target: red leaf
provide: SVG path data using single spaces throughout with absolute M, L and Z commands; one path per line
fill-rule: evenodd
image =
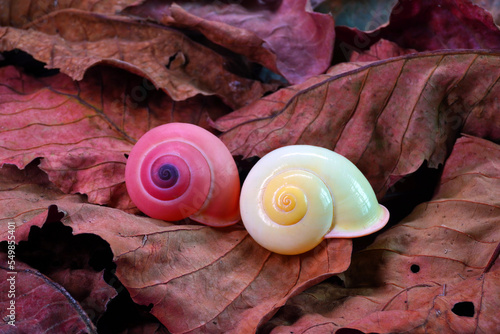
M 0 99 L 2 126 L 0 133 L 0 165 L 7 163 L 23 168 L 36 158 L 43 157 L 40 166 L 49 176 L 50 180 L 66 193 L 77 193 L 88 194 L 90 202 L 110 205 L 129 210 L 135 208 L 127 195 L 124 182 L 125 154 L 129 153 L 135 140 L 151 128 L 161 124 L 176 121 L 206 125 L 209 113 L 220 114 L 224 109 L 213 100 L 201 97 L 176 103 L 163 94 L 154 90 L 145 80 L 115 69 L 99 68 L 91 70 L 82 82 L 73 82 L 66 76 L 61 74 L 43 79 L 35 79 L 21 73 L 13 67 L 0 68 L 0 75 L 3 83 L 0 87 Z
M 500 245 L 500 227 L 498 223 L 500 212 L 500 171 L 497 166 L 500 162 L 500 146 L 485 140 L 471 137 L 463 137 L 458 140 L 445 166 L 439 188 L 431 201 L 417 206 L 411 214 L 396 226 L 380 234 L 371 246 L 354 254 L 350 268 L 340 276 L 345 283 L 345 287 L 329 283 L 323 283 L 291 299 L 283 309 L 285 315 L 288 307 L 300 316 L 293 319 L 276 317 L 268 326 L 283 324 L 272 333 L 307 332 L 342 332 L 348 328 L 363 332 L 390 333 L 410 332 L 421 333 L 470 333 L 474 332 L 495 333 L 500 329 L 500 320 L 497 315 L 500 304 L 500 291 L 497 286 L 500 279 L 500 263 L 497 258 Z
M 404 49 L 400 47 L 396 44 L 387 40 L 381 39 L 376 43 L 371 46 L 367 51 L 359 53 L 355 51 L 352 52 L 349 62 L 361 62 L 376 61 L 400 56 L 415 53 L 418 51 L 411 49 Z
M 390 19 L 390 23 L 387 27 L 383 27 L 381 33 L 385 38 L 395 42 L 404 48 L 413 48 L 420 51 L 427 50 L 454 49 L 500 49 L 500 31 L 493 21 L 491 14 L 482 8 L 474 5 L 470 1 L 460 0 L 441 0 L 437 1 L 423 0 L 421 1 L 400 1 L 394 8 Z
M 373 31 L 367 32 L 340 26 L 336 28 L 336 50 L 348 58 L 351 51 L 360 52 L 368 48 L 379 40 L 384 39 L 394 42 L 403 48 L 425 51 L 449 49 L 500 49 L 500 31 L 493 21 L 491 14 L 482 8 L 464 0 L 423 0 L 419 1 L 400 1 L 394 6 L 390 18 L 390 22 Z
M 257 62 L 282 75 L 291 83 L 299 83 L 311 76 L 323 73 L 330 65 L 335 35 L 334 30 L 334 23 L 331 16 L 307 11 L 307 0 L 280 0 L 276 6 L 273 1 L 256 8 L 248 8 L 249 4 L 223 4 L 216 2 L 208 4 L 202 1 L 182 1 L 172 5 L 168 2 L 153 0 L 143 2 L 140 6 L 128 8 L 125 12 L 153 19 L 164 24 L 198 30 L 213 42 L 246 56 L 252 61 Z
M 472 0 L 471 2 L 476 4 L 476 5 L 480 6 L 489 12 L 492 16 L 494 20 L 495 24 L 500 25 L 500 7 L 498 4 L 498 0 Z
M 459 131 L 482 136 L 496 140 L 500 139 L 500 117 L 498 107 L 500 57 L 495 53 L 469 52 L 444 52 L 440 53 L 419 54 L 390 59 L 343 72 L 344 67 L 360 66 L 352 63 L 331 68 L 331 74 L 315 77 L 302 84 L 282 89 L 246 107 L 220 118 L 214 125 L 225 133 L 220 137 L 234 155 L 251 156 L 261 156 L 278 147 L 295 144 L 307 144 L 321 146 L 338 152 L 354 162 L 368 178 L 379 197 L 400 178 L 415 171 L 426 159 L 431 167 L 436 167 L 444 162 Z
M 35 270 L 16 260 L 15 270 L 9 269 L 7 265 L 7 254 L 0 252 L 0 306 L 4 312 L 14 303 L 15 328 L 6 322 L 10 320 L 11 310 L 7 311 L 9 316 L 0 323 L 0 332 L 9 333 L 13 331 L 28 333 L 97 333 L 96 329 L 86 314 L 79 305 L 63 288 Z M 14 290 L 15 297 L 10 299 L 9 294 L 10 290 Z

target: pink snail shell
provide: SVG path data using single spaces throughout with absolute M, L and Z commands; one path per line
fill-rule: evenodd
M 214 135 L 208 131 L 198 126 L 186 123 L 170 123 L 152 129 L 142 136 L 132 149 L 128 158 L 125 173 L 126 184 L 127 190 L 133 202 L 142 212 L 151 217 L 168 221 L 177 221 L 187 217 L 204 224 L 212 226 L 226 226 L 238 222 L 240 218 L 239 211 L 240 182 L 237 168 L 233 158 L 225 145 Z

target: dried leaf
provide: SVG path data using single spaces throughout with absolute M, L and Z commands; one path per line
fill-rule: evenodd
M 285 319 L 277 317 L 270 324 L 284 324 L 274 329 L 272 333 L 325 333 L 349 328 L 364 332 L 389 333 L 411 332 L 416 333 L 470 333 L 474 332 L 493 333 L 500 331 L 500 321 L 497 316 L 500 305 L 500 291 L 497 286 L 500 279 L 500 265 L 498 258 L 491 268 L 487 265 L 497 258 L 500 244 L 500 231 L 498 220 L 500 213 L 500 172 L 497 166 L 500 162 L 500 147 L 483 139 L 464 137 L 457 141 L 453 151 L 445 166 L 439 188 L 431 201 L 418 206 L 413 213 L 393 228 L 380 234 L 372 245 L 354 254 L 351 266 L 342 276 L 345 287 L 329 283 L 321 284 L 291 299 L 283 309 L 281 315 L 294 310 L 299 319 L 287 319 L 288 323 L 298 320 L 292 325 L 286 326 Z
M 400 0 L 393 8 L 390 17 L 390 22 L 377 28 L 370 26 L 367 33 L 357 29 L 340 26 L 336 27 L 336 56 L 342 55 L 348 59 L 352 51 L 360 52 L 367 49 L 382 38 L 393 42 L 406 49 L 415 49 L 419 51 L 426 51 L 450 49 L 487 49 L 500 50 L 500 30 L 495 24 L 490 13 L 466 0 L 442 0 L 438 2 L 429 0 L 415 1 L 406 1 Z
M 441 0 L 437 6 L 435 1 L 427 0 L 420 1 L 400 1 L 394 8 L 390 20 L 390 24 L 382 29 L 381 35 L 403 47 L 416 49 L 420 51 L 425 50 L 456 49 L 500 49 L 500 31 L 493 21 L 491 14 L 482 8 L 474 5 L 470 1 L 460 0 Z
M 312 251 L 299 256 L 284 256 L 271 253 L 254 242 L 245 230 L 238 226 L 221 229 L 195 225 L 177 225 L 153 219 L 127 214 L 120 210 L 76 202 L 70 197 L 61 197 L 56 203 L 67 215 L 62 222 L 71 227 L 76 236 L 88 233 L 98 235 L 110 244 L 117 267 L 116 275 L 130 293 L 135 303 L 152 306 L 151 312 L 172 332 L 232 332 L 237 333 L 254 331 L 260 323 L 265 322 L 290 297 L 334 274 L 344 271 L 349 266 L 352 244 L 350 239 L 331 239 L 322 243 Z M 35 192 L 26 196 L 27 188 L 37 183 L 36 179 L 20 178 L 18 186 L 0 193 L 0 205 L 9 204 L 1 200 L 3 196 L 19 201 L 22 196 L 36 198 Z M 27 237 L 26 231 L 33 225 L 37 225 L 49 215 L 45 212 L 16 228 L 16 240 L 20 241 Z M 46 196 L 53 196 L 54 189 L 36 188 L 36 192 L 41 203 Z M 7 223 L 10 217 L 3 217 L 0 209 L 1 236 L 8 236 Z
M 55 11 L 71 8 L 102 14 L 114 14 L 137 1 L 135 0 L 84 0 L 80 1 L 66 0 L 29 0 L 25 1 L 9 0 L 0 0 L 0 7 L 2 10 L 0 13 L 0 25 L 5 26 L 21 27 L 37 19 Z
M 476 5 L 480 6 L 488 11 L 492 16 L 496 25 L 499 26 L 500 24 L 500 0 L 472 0 L 471 2 L 475 3 Z
M 12 240 L 10 224 L 14 223 L 15 239 L 18 244 L 15 248 L 15 261 L 21 261 L 35 268 L 55 282 L 61 285 L 77 301 L 92 320 L 96 320 L 104 313 L 107 303 L 116 295 L 116 291 L 104 281 L 102 269 L 96 269 L 90 266 L 90 263 L 100 263 L 105 261 L 105 257 L 97 242 L 92 237 L 81 235 L 73 238 L 70 229 L 65 231 L 46 223 L 42 229 L 32 228 L 36 226 L 41 227 L 46 222 L 47 214 L 47 206 L 56 201 L 63 198 L 69 203 L 79 205 L 82 201 L 79 196 L 63 194 L 48 181 L 47 175 L 37 168 L 34 164 L 30 164 L 22 171 L 11 165 L 6 165 L 0 168 L 0 211 L 2 211 L 0 240 Z M 61 218 L 55 210 L 56 217 Z M 94 256 L 99 256 L 97 262 Z
M 25 263 L 35 268 L 55 282 L 61 285 L 80 305 L 95 324 L 105 311 L 109 301 L 117 295 L 115 289 L 106 283 L 103 277 L 104 269 L 112 269 L 112 254 L 107 243 L 95 235 L 85 234 L 73 236 L 71 228 L 65 226 L 59 221 L 64 215 L 59 213 L 54 205 L 50 205 L 44 225 L 40 228 L 33 225 L 38 225 L 38 217 L 34 218 L 35 224 L 31 224 L 29 233 L 26 241 L 22 241 L 26 236 L 15 232 L 18 243 L 15 249 L 16 259 Z M 38 193 L 38 197 L 45 193 L 51 193 L 50 191 Z M 21 231 L 25 230 L 27 226 L 21 226 Z
M 222 109 L 213 100 L 202 97 L 181 102 L 174 102 L 162 93 L 158 92 L 144 79 L 110 68 L 98 68 L 91 70 L 82 82 L 74 82 L 62 74 L 42 79 L 35 79 L 23 74 L 13 67 L 0 68 L 0 103 L 2 128 L 0 132 L 0 166 L 6 163 L 23 168 L 36 158 L 42 157 L 40 168 L 48 174 L 51 181 L 66 193 L 78 193 L 87 194 L 90 202 L 109 205 L 129 210 L 135 208 L 126 192 L 124 181 L 125 156 L 139 137 L 151 128 L 168 122 L 177 121 L 206 125 L 209 113 L 219 114 Z
M 88 69 L 98 64 L 105 64 L 124 69 L 149 79 L 155 87 L 163 90 L 176 101 L 185 100 L 198 94 L 219 96 L 231 107 L 240 107 L 262 96 L 268 88 L 259 82 L 235 75 L 226 69 L 226 59 L 210 49 L 192 41 L 180 31 L 116 16 L 104 16 L 71 9 L 52 13 L 31 23 L 26 30 L 0 26 L 0 51 L 19 49 L 27 52 L 40 61 L 47 63 L 47 68 L 57 68 L 75 80 L 81 80 Z
M 136 303 L 153 306 L 151 311 L 171 332 L 253 332 L 260 321 L 265 321 L 291 296 L 335 273 L 343 271 L 348 265 L 350 253 L 350 240 L 340 240 L 326 242 L 306 255 L 289 257 L 272 254 L 257 245 L 248 235 L 246 231 L 238 228 L 216 229 L 198 226 L 165 226 L 160 222 L 124 215 L 120 212 L 86 206 L 65 220 L 78 233 L 92 232 L 100 235 L 110 243 L 117 263 L 117 276 L 129 291 Z M 91 227 L 84 223 L 89 220 L 94 221 Z
M 102 271 L 98 273 L 88 269 L 63 269 L 50 274 L 50 278 L 65 288 L 72 297 L 78 301 L 84 311 L 88 314 L 89 318 L 95 321 L 106 311 L 106 306 L 109 301 L 117 295 L 116 291 L 104 281 Z
M 500 93 L 499 75 L 500 57 L 497 53 L 475 52 L 445 52 L 411 55 L 370 64 L 351 71 L 314 77 L 303 84 L 285 88 L 254 103 L 217 120 L 215 126 L 224 133 L 221 137 L 233 155 L 252 156 L 261 156 L 278 147 L 294 144 L 307 144 L 325 147 L 336 151 L 355 163 L 368 178 L 378 195 L 382 196 L 388 188 L 403 176 L 412 173 L 427 159 L 430 167 L 436 167 L 444 162 L 459 131 L 496 140 L 500 139 L 500 118 L 497 97 Z
M 0 240 L 8 240 L 8 232 L 7 227 L 9 223 L 15 223 L 16 233 L 16 240 L 27 240 L 29 232 L 30 226 L 41 226 L 45 223 L 47 207 L 56 202 L 64 198 L 65 202 L 78 204 L 85 202 L 80 195 L 67 195 L 63 193 L 48 180 L 48 176 L 36 166 L 33 162 L 24 169 L 20 170 L 15 166 L 7 164 L 0 168 L 0 210 L 1 214 L 0 221 Z M 30 224 L 23 227 L 23 224 L 30 222 Z
M 200 31 L 213 42 L 245 56 L 284 76 L 290 83 L 299 83 L 311 76 L 323 73 L 330 65 L 335 35 L 334 30 L 334 22 L 331 16 L 307 11 L 307 0 L 292 0 L 257 2 L 257 6 L 251 6 L 250 2 L 244 3 L 239 2 L 226 4 L 220 2 L 190 1 L 180 1 L 173 5 L 171 1 L 145 0 L 140 6 L 130 7 L 124 12 L 149 18 L 167 25 L 171 25 Z
M 350 62 L 369 62 L 381 60 L 400 56 L 415 53 L 418 51 L 411 49 L 404 49 L 400 47 L 396 44 L 387 40 L 381 39 L 376 43 L 369 48 L 369 50 L 360 53 L 353 51 L 350 58 Z
M 63 221 L 73 228 L 75 234 L 86 233 L 95 233 L 111 244 L 117 266 L 117 276 L 137 303 L 152 306 L 151 312 L 172 332 L 250 332 L 255 330 L 259 323 L 269 318 L 290 297 L 334 274 L 343 271 L 348 267 L 352 241 L 343 239 L 326 241 L 309 253 L 299 256 L 283 256 L 271 253 L 257 245 L 248 235 L 246 231 L 240 228 L 215 229 L 203 226 L 177 226 L 156 220 L 129 215 L 119 210 L 89 205 L 77 206 L 61 201 L 60 206 L 70 215 Z
M 16 332 L 31 333 L 97 333 L 96 329 L 86 314 L 75 300 L 59 284 L 55 283 L 42 274 L 19 261 L 15 262 L 15 269 L 9 269 L 7 253 L 0 253 L 0 306 L 8 316 L 0 323 L 0 331 L 4 333 L 11 333 L 14 329 Z M 15 327 L 9 324 L 11 313 L 15 317 Z M 15 297 L 10 299 L 9 294 L 11 290 L 15 290 Z M 14 303 L 14 313 L 7 309 Z

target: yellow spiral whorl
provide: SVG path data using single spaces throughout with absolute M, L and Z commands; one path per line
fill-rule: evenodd
M 246 224 L 247 229 L 255 239 L 265 247 L 281 254 L 298 254 L 312 249 L 323 240 L 323 236 L 332 228 L 333 214 L 333 201 L 328 187 L 316 173 L 304 169 L 290 168 L 271 175 L 264 180 L 258 192 L 259 201 L 256 210 L 252 212 L 260 217 L 258 224 Z M 294 245 L 291 249 L 289 245 Z
M 368 181 L 355 165 L 345 158 L 334 152 L 324 148 L 305 145 L 293 145 L 276 149 L 260 159 L 248 174 L 242 187 L 240 199 L 240 212 L 245 227 L 254 240 L 265 248 L 276 253 L 292 255 L 306 252 L 314 248 L 325 238 L 348 238 L 362 236 L 379 230 L 386 224 L 389 216 L 388 210 L 378 204 L 375 194 Z
M 287 187 L 287 189 L 280 189 L 277 193 L 274 199 L 274 204 L 276 208 L 280 210 L 285 212 L 289 212 L 293 210 L 295 208 L 297 199 L 292 192 L 296 192 L 296 188 L 294 187 Z
M 265 188 L 263 195 L 263 203 L 265 212 L 273 222 L 282 225 L 292 225 L 298 223 L 306 214 L 308 207 L 307 197 L 302 188 L 304 181 L 304 176 L 299 174 L 295 171 L 290 171 L 279 174 L 270 179 Z M 303 181 L 298 183 L 298 180 Z

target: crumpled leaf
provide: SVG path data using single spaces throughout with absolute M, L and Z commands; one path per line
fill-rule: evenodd
M 500 245 L 500 227 L 498 223 L 500 212 L 500 146 L 479 138 L 463 137 L 458 140 L 450 157 L 446 163 L 438 190 L 432 200 L 416 207 L 412 214 L 394 227 L 380 234 L 371 246 L 354 254 L 350 268 L 341 277 L 345 286 L 333 283 L 323 283 L 291 299 L 280 312 L 283 317 L 277 317 L 268 324 L 267 331 L 278 325 L 271 333 L 341 333 L 343 329 L 352 329 L 367 333 L 400 333 L 404 332 L 421 333 L 497 333 L 500 328 L 500 320 L 497 315 L 500 304 L 500 291 L 497 286 L 500 279 L 500 263 L 497 258 Z
M 0 210 L 1 214 L 0 223 L 0 240 L 8 240 L 8 233 L 7 226 L 9 222 L 15 223 L 16 229 L 16 240 L 27 240 L 29 232 L 30 226 L 37 226 L 41 227 L 45 222 L 47 207 L 65 197 L 65 202 L 84 203 L 82 196 L 78 195 L 67 195 L 63 193 L 48 180 L 48 176 L 37 167 L 35 163 L 31 163 L 22 170 L 19 170 L 16 166 L 7 164 L 0 168 Z M 30 222 L 29 226 L 22 227 L 26 222 Z
M 8 265 L 9 260 L 6 253 L 0 253 L 0 305 L 4 315 L 8 314 L 12 299 L 15 303 L 15 327 L 8 324 L 9 317 L 0 322 L 0 331 L 4 333 L 19 332 L 28 333 L 97 333 L 97 330 L 81 307 L 68 293 L 65 289 L 42 274 L 19 261 L 15 261 L 15 269 L 10 269 Z M 8 279 L 15 278 L 15 297 L 9 299 L 10 283 Z
M 51 205 L 44 224 L 40 229 L 38 219 L 41 215 L 34 217 L 35 224 L 31 224 L 28 238 L 23 231 L 28 226 L 21 226 L 21 233 L 15 233 L 18 243 L 15 249 L 16 259 L 31 266 L 47 276 L 53 281 L 59 284 L 76 300 L 92 321 L 96 323 L 106 309 L 108 302 L 117 295 L 116 290 L 104 281 L 103 275 L 106 268 L 111 269 L 112 263 L 112 255 L 108 244 L 97 236 L 89 234 L 72 235 L 71 228 L 65 226 L 58 221 L 65 215 L 59 214 L 55 206 Z M 47 190 L 37 194 L 51 194 L 55 192 Z M 16 194 L 21 195 L 20 191 L 10 192 L 11 196 Z M 25 185 L 26 181 L 21 183 L 21 187 Z
M 500 50 L 500 30 L 495 24 L 491 15 L 488 11 L 465 0 L 441 0 L 437 2 L 432 0 L 410 1 L 401 0 L 393 7 L 388 24 L 382 24 L 377 28 L 370 26 L 367 33 L 356 28 L 341 26 L 336 27 L 336 55 L 342 54 L 348 59 L 351 51 L 362 52 L 381 39 L 385 39 L 393 42 L 406 49 L 415 49 L 419 51 L 428 51 L 450 49 L 487 49 Z M 374 20 L 378 19 L 378 14 Z
M 86 206 L 66 219 L 66 224 L 72 226 L 75 233 L 92 232 L 101 235 L 111 246 L 117 263 L 117 276 L 129 291 L 134 301 L 141 304 L 154 306 L 151 311 L 171 332 L 253 332 L 260 321 L 265 321 L 291 296 L 335 273 L 345 270 L 349 264 L 350 250 L 350 240 L 338 240 L 326 242 L 308 254 L 290 257 L 270 253 L 259 246 L 249 237 L 246 231 L 238 228 L 215 229 L 203 226 L 166 226 L 160 222 L 124 215 L 120 212 L 108 210 L 104 212 L 93 206 Z M 84 223 L 89 220 L 93 221 L 92 227 Z
M 51 273 L 50 278 L 65 288 L 71 296 L 77 300 L 83 309 L 88 315 L 90 319 L 94 321 L 98 319 L 106 310 L 107 303 L 117 294 L 115 290 L 104 281 L 102 271 L 97 273 L 88 269 L 64 269 Z
M 200 31 L 210 40 L 265 66 L 275 72 L 281 74 L 291 83 L 299 83 L 311 76 L 323 73 L 330 65 L 335 35 L 334 28 L 334 22 L 331 16 L 310 11 L 307 7 L 307 0 L 259 1 L 253 6 L 253 2 L 242 2 L 230 3 L 195 1 L 178 1 L 174 4 L 170 1 L 146 0 L 141 5 L 128 8 L 123 12 L 153 19 L 166 25 L 171 25 Z
M 344 271 L 348 267 L 352 248 L 350 239 L 332 239 L 325 241 L 313 250 L 299 256 L 284 256 L 271 253 L 255 243 L 244 229 L 238 226 L 221 229 L 195 225 L 176 225 L 153 219 L 127 214 L 120 210 L 87 204 L 75 203 L 62 198 L 57 202 L 60 209 L 68 214 L 62 221 L 72 228 L 74 234 L 90 233 L 98 235 L 110 244 L 117 267 L 116 275 L 129 292 L 136 303 L 153 306 L 151 312 L 172 332 L 209 332 L 213 331 L 241 333 L 254 331 L 260 323 L 266 321 L 290 297 L 334 274 Z M 29 229 L 32 223 L 37 224 L 39 215 L 16 229 L 16 240 L 21 240 L 23 230 Z M 7 228 L 5 224 L 1 226 L 4 234 Z M 39 194 L 42 199 L 45 195 L 42 190 Z M 9 193 L 14 197 L 19 195 Z
M 386 27 L 382 28 L 385 38 L 393 41 L 405 48 L 413 48 L 419 50 L 460 49 L 500 49 L 500 31 L 493 21 L 491 14 L 482 8 L 474 5 L 464 0 L 441 0 L 437 5 L 435 1 L 427 0 L 420 1 L 401 1 L 395 6 L 393 13 L 397 10 L 397 14 L 391 15 L 390 24 Z M 404 29 L 404 34 L 398 33 L 399 29 Z
M 78 9 L 103 14 L 114 14 L 137 1 L 135 0 L 84 0 L 80 1 L 66 0 L 28 0 L 24 1 L 12 0 L 0 0 L 0 7 L 2 10 L 0 13 L 0 25 L 5 26 L 21 27 L 37 19 L 55 11 L 71 8 Z
M 238 226 L 220 229 L 196 225 L 177 225 L 149 218 L 131 215 L 116 209 L 82 203 L 76 195 L 62 195 L 58 189 L 38 185 L 46 185 L 47 181 L 36 177 L 36 166 L 30 164 L 26 171 L 16 171 L 14 166 L 5 165 L 0 170 L 0 175 L 12 175 L 10 185 L 0 192 L 0 240 L 5 240 L 8 235 L 7 223 L 11 218 L 8 210 L 4 210 L 12 203 L 19 201 L 17 209 L 22 220 L 16 220 L 16 241 L 26 240 L 32 225 L 41 226 L 46 220 L 53 221 L 53 213 L 42 212 L 27 221 L 29 216 L 28 209 L 33 208 L 39 213 L 38 207 L 51 200 L 66 214 L 63 223 L 73 229 L 73 234 L 77 236 L 88 233 L 97 235 L 109 243 L 117 266 L 116 276 L 127 289 L 136 303 L 153 306 L 151 312 L 172 332 L 205 332 L 216 331 L 241 333 L 254 331 L 260 323 L 265 322 L 290 297 L 334 274 L 344 271 L 349 266 L 352 244 L 351 239 L 329 239 L 308 253 L 297 256 L 284 256 L 271 253 L 254 242 L 245 230 Z
M 176 30 L 117 16 L 104 16 L 77 10 L 69 9 L 52 13 L 37 20 L 28 25 L 26 30 L 9 27 L 0 27 L 0 51 L 20 49 L 29 53 L 36 59 L 47 64 L 47 68 L 57 68 L 75 80 L 81 80 L 88 69 L 98 64 L 105 64 L 124 69 L 149 79 L 156 88 L 160 88 L 176 101 L 185 100 L 198 94 L 219 96 L 231 107 L 240 107 L 261 97 L 267 90 L 267 86 L 259 82 L 236 75 L 226 69 L 227 59 L 210 49 L 192 41 L 184 34 Z
M 399 46 L 395 43 L 382 39 L 370 47 L 369 50 L 360 53 L 353 51 L 350 58 L 350 62 L 369 62 L 387 59 L 389 58 L 402 56 L 408 54 L 417 53 L 417 51 L 412 49 L 404 49 Z
M 21 171 L 12 165 L 6 165 L 0 168 L 0 211 L 2 211 L 0 240 L 12 240 L 11 234 L 7 228 L 9 223 L 15 223 L 16 257 L 16 261 L 21 261 L 31 266 L 62 286 L 79 304 L 94 322 L 105 312 L 107 303 L 116 295 L 116 291 L 104 281 L 102 269 L 91 268 L 90 263 L 100 263 L 105 261 L 104 255 L 93 236 L 80 235 L 73 238 L 71 231 L 63 231 L 49 224 L 42 225 L 46 222 L 47 206 L 63 198 L 69 203 L 78 204 L 83 203 L 81 196 L 64 194 L 48 181 L 47 175 L 37 168 L 35 164 L 31 164 Z M 92 244 L 92 248 L 86 247 L 87 244 Z M 33 228 L 37 226 L 42 229 Z
M 50 180 L 65 193 L 80 193 L 88 195 L 90 202 L 109 205 L 128 210 L 135 208 L 126 192 L 124 181 L 125 156 L 139 137 L 153 127 L 173 121 L 186 122 L 207 126 L 208 115 L 212 113 L 218 114 L 225 109 L 209 98 L 201 97 L 181 102 L 174 102 L 162 93 L 155 90 L 146 80 L 115 69 L 107 68 L 95 68 L 80 82 L 74 82 L 62 74 L 42 79 L 36 79 L 25 75 L 13 67 L 0 68 L 0 111 L 0 122 L 2 126 L 0 133 L 0 166 L 7 163 L 23 168 L 36 158 L 43 158 L 39 167 L 48 174 Z
M 471 2 L 475 3 L 476 5 L 480 6 L 490 12 L 493 18 L 496 25 L 499 26 L 500 24 L 500 1 L 498 0 L 472 0 Z
M 497 98 L 500 93 L 499 75 L 500 59 L 498 53 L 478 52 L 442 52 L 411 55 L 370 64 L 357 69 L 338 73 L 333 66 L 331 74 L 314 77 L 303 84 L 282 89 L 246 107 L 229 114 L 217 120 L 214 125 L 224 134 L 220 137 L 234 155 L 251 156 L 261 156 L 278 147 L 294 144 L 305 144 L 321 146 L 335 151 L 345 156 L 359 167 L 371 183 L 379 197 L 402 176 L 413 173 L 426 159 L 432 169 L 443 163 L 459 131 L 496 140 L 500 139 L 500 118 Z

